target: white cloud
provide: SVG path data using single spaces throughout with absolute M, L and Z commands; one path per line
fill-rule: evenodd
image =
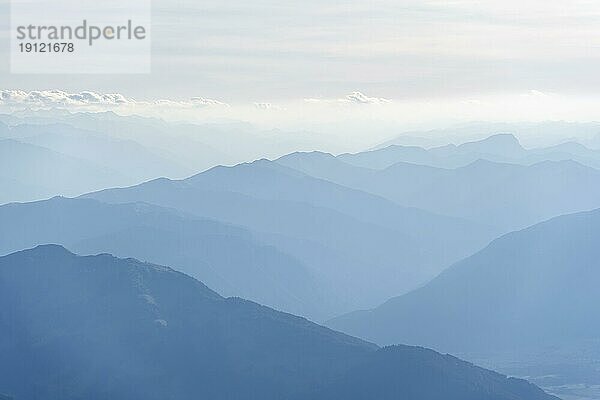
M 346 100 L 352 103 L 367 104 L 376 104 L 389 103 L 390 101 L 389 99 L 373 97 L 369 97 L 360 92 L 355 91 L 345 97 Z
M 190 102 L 194 105 L 199 106 L 216 106 L 214 105 L 221 106 L 229 106 L 228 104 L 221 102 L 217 100 L 204 98 L 202 97 L 192 97 Z
M 72 110 L 86 109 L 90 110 L 127 109 L 150 109 L 157 108 L 186 109 L 216 106 L 228 107 L 229 105 L 218 100 L 196 97 L 184 101 L 163 99 L 148 101 L 140 101 L 130 98 L 118 93 L 100 93 L 88 91 L 84 91 L 77 93 L 70 93 L 59 90 L 29 91 L 16 90 L 0 90 L 0 107 L 11 109 L 47 109 L 54 108 Z
M 381 104 L 390 103 L 391 100 L 384 98 L 370 97 L 358 91 L 355 91 L 347 95 L 342 98 L 331 99 L 321 98 L 308 98 L 304 99 L 305 102 L 310 103 L 327 103 L 350 104 Z
M 69 93 L 58 90 L 34 91 L 27 92 L 20 90 L 0 90 L 0 105 L 16 106 L 21 105 L 35 107 L 57 107 L 80 106 L 97 105 L 116 106 L 128 103 L 132 101 L 119 94 L 101 94 L 93 92 L 85 91 L 78 93 Z
M 254 107 L 260 110 L 271 110 L 280 111 L 284 110 L 284 108 L 278 105 L 273 104 L 268 102 L 256 102 L 252 104 L 254 105 Z
M 274 106 L 270 103 L 266 103 L 262 102 L 263 103 L 254 103 L 254 106 L 259 109 L 268 110 L 266 109 L 270 109 Z

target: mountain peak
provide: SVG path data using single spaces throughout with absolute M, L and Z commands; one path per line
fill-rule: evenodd
M 293 152 L 280 157 L 274 161 L 277 162 L 283 162 L 298 159 L 305 162 L 307 161 L 311 161 L 325 159 L 335 159 L 335 156 L 329 153 L 320 151 L 296 151 L 298 152 Z
M 519 143 L 518 139 L 514 134 L 510 133 L 498 133 L 490 136 L 485 139 L 481 140 L 484 141 L 503 141 L 508 142 Z
M 48 244 L 42 244 L 30 249 L 23 250 L 14 254 L 25 254 L 29 256 L 38 257 L 46 257 L 51 255 L 58 256 L 76 256 L 74 254 L 61 245 L 57 244 L 50 243 Z
M 523 151 L 524 149 L 515 135 L 510 133 L 497 133 L 481 140 L 464 143 L 457 147 L 465 149 L 477 148 L 481 151 L 491 151 L 495 153 L 510 151 Z

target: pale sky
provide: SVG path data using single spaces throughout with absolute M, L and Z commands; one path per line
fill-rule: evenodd
M 121 94 L 131 100 L 151 102 L 163 99 L 176 102 L 190 102 L 192 98 L 214 100 L 231 106 L 226 113 L 219 111 L 218 116 L 235 117 L 233 110 L 246 120 L 257 111 L 270 114 L 264 119 L 277 119 L 272 113 L 284 110 L 298 118 L 304 118 L 308 109 L 319 103 L 321 115 L 334 115 L 349 104 L 376 104 L 365 113 L 376 118 L 389 118 L 402 114 L 413 119 L 528 119 L 594 119 L 600 84 L 600 1 L 519 0 L 395 1 L 267 0 L 241 1 L 154 0 L 153 4 L 152 45 L 152 74 L 145 75 L 10 75 L 8 63 L 8 1 L 1 0 L 0 89 L 28 91 L 58 89 L 72 94 L 87 91 Z M 364 103 L 354 92 L 367 99 Z

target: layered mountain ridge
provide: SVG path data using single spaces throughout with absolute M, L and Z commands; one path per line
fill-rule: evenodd
M 306 320 L 237 298 L 223 298 L 196 280 L 168 268 L 131 259 L 118 259 L 107 254 L 79 257 L 56 245 L 46 245 L 0 257 L 0 338 L 3 360 L 0 366 L 0 390 L 15 398 L 110 399 L 144 398 L 149 399 L 177 398 L 264 399 L 361 399 L 368 394 L 376 394 L 382 400 L 408 397 L 426 400 L 549 400 L 553 398 L 531 384 L 479 368 L 449 356 L 443 356 L 430 350 L 402 346 L 379 349 L 373 345 L 314 324 Z

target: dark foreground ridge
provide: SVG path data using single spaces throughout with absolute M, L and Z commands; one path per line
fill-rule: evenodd
M 301 318 L 236 298 L 223 298 L 198 281 L 169 268 L 104 254 L 95 256 L 78 256 L 57 245 L 46 245 L 0 257 L 0 352 L 4 361 L 0 364 L 0 392 L 16 400 L 25 399 L 157 399 L 342 399 L 485 400 L 554 400 L 532 384 L 482 369 L 448 355 L 417 347 L 397 346 L 380 349 L 374 345 L 320 326 Z

